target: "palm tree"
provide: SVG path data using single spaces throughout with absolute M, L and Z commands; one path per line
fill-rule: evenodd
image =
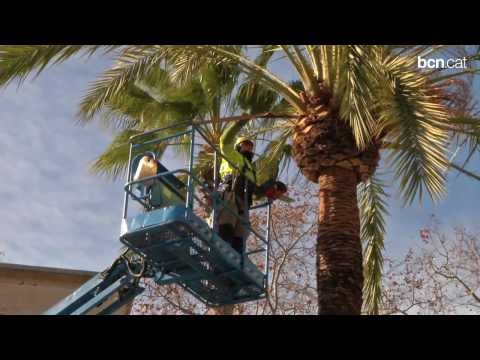
M 360 314 L 362 307 L 362 291 L 368 313 L 375 313 L 379 298 L 384 230 L 386 210 L 384 183 L 376 178 L 381 156 L 385 159 L 385 167 L 393 171 L 401 194 L 408 205 L 416 199 L 421 201 L 425 192 L 436 202 L 445 195 L 446 172 L 451 167 L 447 154 L 454 141 L 471 144 L 472 153 L 478 148 L 479 124 L 467 102 L 457 95 L 470 86 L 463 78 L 477 70 L 471 68 L 460 71 L 422 70 L 417 67 L 417 57 L 444 56 L 460 49 L 444 46 L 324 46 L 320 45 L 290 46 L 267 45 L 258 47 L 234 46 L 150 46 L 107 47 L 117 53 L 118 64 L 104 73 L 92 86 L 82 104 L 88 104 L 87 117 L 92 116 L 125 88 L 143 76 L 166 64 L 173 68 L 173 81 L 187 83 L 206 65 L 214 66 L 239 67 L 249 83 L 265 85 L 282 99 L 282 116 L 271 123 L 269 130 L 275 134 L 277 143 L 292 142 L 294 159 L 307 180 L 320 184 L 319 195 L 317 258 L 317 283 L 320 314 Z M 52 46 L 14 48 L 9 46 L 0 48 L 0 84 L 5 84 L 15 78 L 23 79 L 34 70 L 40 71 L 51 61 L 59 62 L 82 50 L 93 53 L 98 47 Z M 280 58 L 294 68 L 301 86 L 294 86 L 273 73 L 270 66 L 272 61 Z M 472 63 L 479 58 L 476 51 L 466 56 Z M 363 260 L 361 239 L 365 242 Z M 463 172 L 464 164 L 456 168 Z

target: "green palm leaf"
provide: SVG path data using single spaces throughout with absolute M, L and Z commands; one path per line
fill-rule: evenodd
M 369 314 L 378 314 L 381 303 L 382 286 L 383 253 L 384 247 L 385 225 L 385 219 L 388 215 L 387 206 L 387 195 L 384 190 L 385 184 L 378 175 L 372 177 L 365 183 L 360 184 L 358 190 L 359 205 L 361 225 L 361 237 L 364 248 L 364 275 L 365 279 L 364 286 L 364 311 Z
M 158 48 L 153 46 L 147 46 L 139 47 L 131 46 L 127 48 L 118 56 L 116 65 L 104 72 L 91 86 L 81 103 L 81 112 L 85 118 L 92 118 L 100 109 L 104 104 L 113 99 L 118 95 L 127 87 L 133 85 L 137 81 L 154 74 L 163 62 L 163 58 L 159 55 Z
M 79 45 L 4 45 L 0 47 L 0 86 L 8 85 L 12 80 L 17 79 L 21 83 L 30 74 L 36 70 L 36 77 L 44 70 L 47 65 L 52 64 L 58 64 L 77 54 L 83 52 L 87 55 L 91 55 L 103 47 L 106 54 L 119 46 L 103 46 L 95 45 L 93 46 Z
M 388 130 L 388 139 L 395 145 L 388 157 L 389 164 L 394 167 L 405 202 L 409 204 L 417 197 L 421 200 L 425 189 L 433 200 L 439 200 L 445 193 L 445 172 L 447 163 L 446 154 L 447 132 L 444 128 L 448 118 L 447 110 L 440 104 L 438 98 L 427 93 L 428 87 L 424 75 L 415 70 L 415 59 L 407 58 L 393 57 L 387 60 L 385 68 L 389 86 L 383 89 L 383 93 L 378 95 L 382 103 L 382 108 L 380 114 L 381 126 L 383 130 Z

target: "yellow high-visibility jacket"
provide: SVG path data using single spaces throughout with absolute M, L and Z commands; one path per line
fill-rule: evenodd
M 245 176 L 253 186 L 253 195 L 257 197 L 262 197 L 264 191 L 277 178 L 281 156 L 277 156 L 274 160 L 265 161 L 266 159 L 260 158 L 253 163 L 246 158 L 236 150 L 234 145 L 236 138 L 242 127 L 246 124 L 248 120 L 244 120 L 235 122 L 226 128 L 220 139 L 220 148 L 222 155 L 231 161 L 238 169 L 243 170 Z M 223 181 L 229 174 L 234 177 L 238 175 L 238 170 L 232 167 L 226 160 L 222 159 L 220 170 L 220 176 Z
M 254 184 L 256 184 L 256 173 L 254 165 L 250 161 L 237 151 L 235 149 L 234 145 L 236 137 L 241 129 L 246 123 L 248 121 L 237 121 L 232 124 L 225 130 L 220 139 L 220 150 L 223 156 L 232 162 L 238 169 L 243 170 L 246 178 Z M 229 175 L 238 176 L 238 170 L 231 166 L 229 162 L 222 158 L 220 169 L 220 175 L 221 179 L 225 179 Z

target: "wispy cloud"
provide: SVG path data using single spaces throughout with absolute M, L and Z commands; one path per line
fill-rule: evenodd
M 78 60 L 59 67 L 50 69 L 33 82 L 25 82 L 18 92 L 15 86 L 11 86 L 0 93 L 0 120 L 2 127 L 0 134 L 0 161 L 2 177 L 0 189 L 0 222 L 2 226 L 0 237 L 0 247 L 5 253 L 4 261 L 34 265 L 55 266 L 93 270 L 100 270 L 110 263 L 119 247 L 118 236 L 122 197 L 121 186 L 91 175 L 87 172 L 88 165 L 107 145 L 110 137 L 95 125 L 84 127 L 74 125 L 74 116 L 78 102 L 89 82 L 105 65 L 105 61 L 92 61 L 87 65 Z M 77 72 L 79 68 L 88 69 Z

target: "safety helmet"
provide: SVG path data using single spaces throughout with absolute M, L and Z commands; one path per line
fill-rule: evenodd
M 252 140 L 250 138 L 246 137 L 238 137 L 235 143 L 235 149 L 239 150 L 238 149 L 238 147 L 241 143 L 245 142 L 249 142 L 253 147 L 254 145 L 254 144 Z

